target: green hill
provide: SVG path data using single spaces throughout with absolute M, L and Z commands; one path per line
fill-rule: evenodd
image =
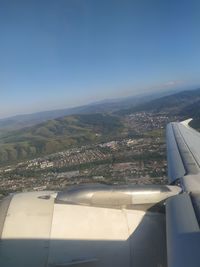
M 8 133 L 1 137 L 0 138 L 0 164 L 8 164 L 17 161 L 32 158 L 67 149 L 71 147 L 94 143 L 99 141 L 108 139 L 112 136 L 121 131 L 122 125 L 118 117 L 105 114 L 97 114 L 74 115 L 52 120 L 30 127 Z

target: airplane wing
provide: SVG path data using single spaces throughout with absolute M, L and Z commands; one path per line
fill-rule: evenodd
M 167 147 L 168 169 L 168 178 L 170 184 L 180 184 L 180 185 L 184 193 L 174 196 L 166 201 L 166 215 L 167 237 L 167 249 L 168 267 L 183 267 L 190 266 L 195 267 L 200 266 L 199 250 L 200 246 L 200 230 L 199 226 L 200 220 L 200 133 L 188 126 L 189 120 L 179 123 L 170 123 L 167 127 Z
M 158 185 L 136 186 L 138 185 L 112 186 L 85 185 L 83 186 L 74 186 L 62 192 L 57 193 L 53 192 L 34 192 L 16 194 L 11 197 L 4 200 L 0 207 L 0 217 L 3 221 L 0 225 L 0 266 L 7 267 L 63 267 L 67 266 L 100 267 L 108 267 L 112 266 L 119 267 L 130 267 L 134 266 L 139 267 L 152 267 L 159 266 L 166 267 L 166 248 L 164 203 L 166 199 L 179 193 L 180 189 L 176 186 Z

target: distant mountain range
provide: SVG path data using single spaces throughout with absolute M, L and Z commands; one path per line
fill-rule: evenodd
M 153 100 L 134 107 L 121 110 L 117 112 L 117 114 L 122 115 L 130 114 L 132 113 L 144 111 L 147 112 L 159 113 L 163 113 L 188 117 L 198 118 L 200 115 L 200 89 L 195 89 L 197 90 L 193 90 L 183 91 L 178 93 L 163 97 L 159 98 Z
M 118 110 L 129 108 L 133 108 L 137 106 L 148 102 L 159 97 L 167 95 L 172 93 L 173 91 L 167 91 L 162 92 L 158 92 L 149 94 L 146 94 L 135 96 L 126 97 L 124 98 L 108 99 L 100 101 L 87 105 L 71 108 L 62 109 L 56 110 L 46 111 L 30 114 L 19 115 L 7 118 L 0 119 L 0 135 L 6 131 L 14 130 L 23 128 L 33 126 L 39 123 L 69 115 L 81 114 L 100 113 L 110 113 L 114 112 Z

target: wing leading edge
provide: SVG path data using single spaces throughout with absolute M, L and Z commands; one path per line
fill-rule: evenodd
M 168 175 L 169 183 L 172 184 L 176 182 L 179 178 L 181 184 L 184 191 L 191 192 L 195 191 L 200 188 L 200 133 L 199 133 L 187 125 L 190 120 L 188 120 L 180 123 L 170 123 L 167 127 L 167 148 L 168 170 Z

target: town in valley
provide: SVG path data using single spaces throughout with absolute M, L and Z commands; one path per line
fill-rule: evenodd
M 108 141 L 74 147 L 58 152 L 28 160 L 18 162 L 14 164 L 4 165 L 0 167 L 0 193 L 1 198 L 10 193 L 44 190 L 62 190 L 71 185 L 86 183 L 123 184 L 163 184 L 167 183 L 166 147 L 165 140 L 165 128 L 167 123 L 173 120 L 181 120 L 181 117 L 170 117 L 166 114 L 158 114 L 142 112 L 138 112 L 124 116 L 124 122 L 125 128 L 122 136 L 115 139 L 110 138 Z

